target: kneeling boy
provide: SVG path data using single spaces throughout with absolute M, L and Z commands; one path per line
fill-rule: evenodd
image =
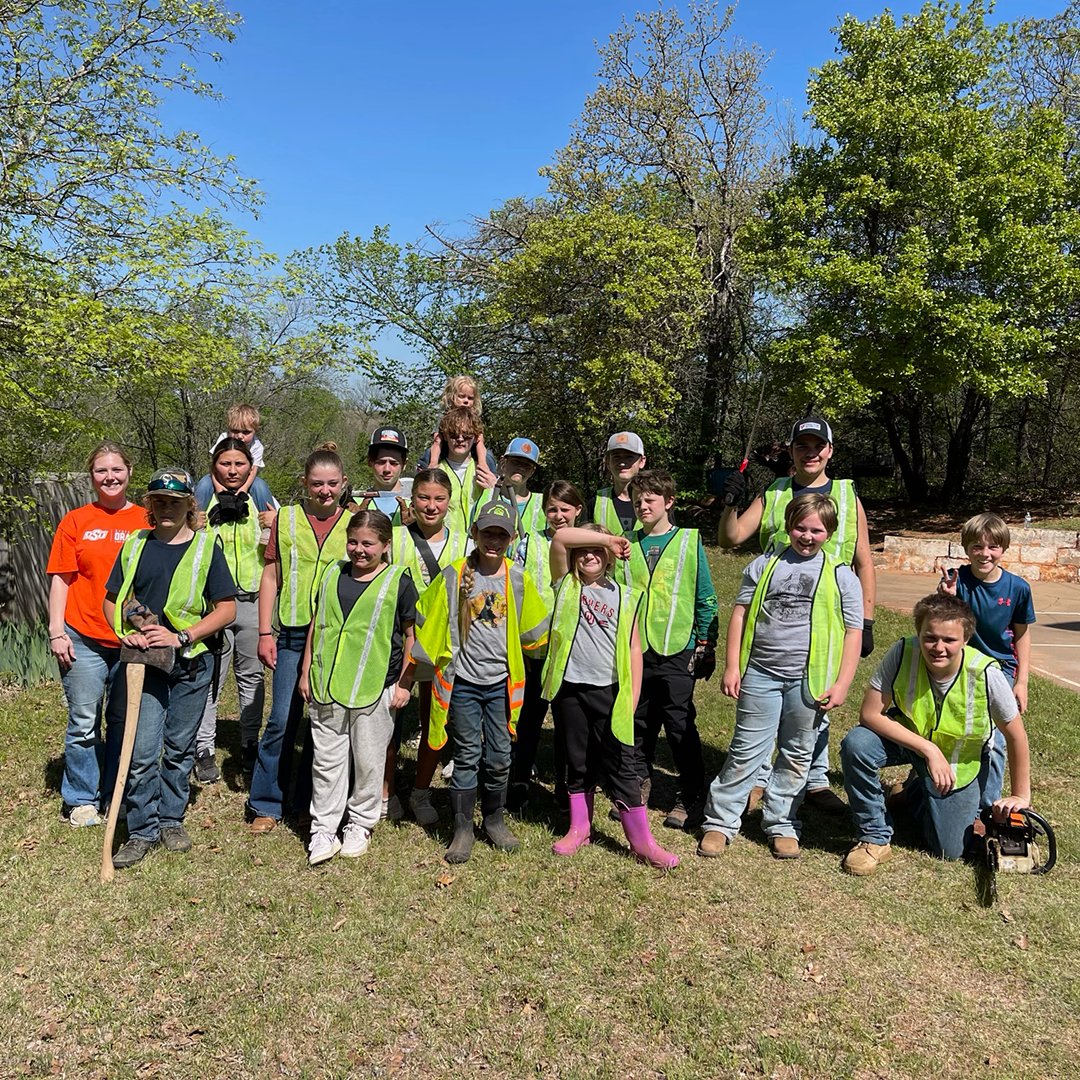
M 979 808 L 981 790 L 986 781 L 989 748 L 995 726 L 1006 738 L 1012 795 L 993 802 L 995 815 L 1004 818 L 1010 812 L 1030 805 L 1030 766 L 1027 736 L 1011 689 L 997 662 L 966 644 L 976 628 L 973 610 L 959 598 L 937 594 L 918 601 L 913 612 L 917 636 L 905 638 L 893 645 L 872 677 L 863 700 L 859 725 L 849 732 L 841 747 L 844 780 L 859 841 L 842 860 L 845 872 L 866 877 L 891 856 L 892 827 L 878 773 L 882 767 L 909 764 L 916 768 L 915 812 L 924 825 L 926 846 L 936 856 L 954 860 L 963 856 Z

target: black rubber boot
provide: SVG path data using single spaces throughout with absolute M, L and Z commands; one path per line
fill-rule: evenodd
M 444 857 L 447 862 L 453 864 L 461 864 L 468 861 L 475 841 L 474 822 L 474 812 L 476 800 L 476 789 L 458 790 L 452 788 L 449 793 L 454 822 L 454 835 Z
M 485 790 L 482 797 L 483 829 L 489 840 L 496 849 L 507 852 L 515 850 L 519 845 L 518 839 L 511 833 L 504 820 L 504 810 L 507 798 L 507 787 L 494 791 Z

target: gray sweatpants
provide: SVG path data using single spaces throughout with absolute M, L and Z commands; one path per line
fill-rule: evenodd
M 257 654 L 258 640 L 258 602 L 256 597 L 252 599 L 236 599 L 236 617 L 224 631 L 225 647 L 220 658 L 217 681 L 208 697 L 196 738 L 196 753 L 214 752 L 217 724 L 217 703 L 231 666 L 235 673 L 240 709 L 241 745 L 258 744 L 265 702 L 264 670 Z M 213 664 L 212 657 L 207 663 Z
M 383 780 L 387 748 L 393 734 L 394 715 L 389 706 L 393 690 L 392 685 L 367 709 L 348 709 L 340 705 L 311 702 L 308 707 L 314 748 L 311 811 L 311 833 L 336 833 L 347 808 L 348 823 L 372 830 L 380 818 Z M 353 768 L 353 779 L 351 793 L 349 789 L 350 751 Z

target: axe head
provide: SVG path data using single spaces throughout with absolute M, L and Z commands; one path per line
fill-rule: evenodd
M 175 648 L 170 646 L 156 646 L 144 650 L 128 646 L 121 643 L 120 662 L 154 667 L 169 673 L 175 665 Z M 158 617 L 137 600 L 130 600 L 123 609 L 124 620 L 139 630 L 159 623 Z

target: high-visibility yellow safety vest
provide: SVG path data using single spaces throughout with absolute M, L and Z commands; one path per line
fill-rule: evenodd
M 545 532 L 529 532 L 520 542 L 518 551 L 523 554 L 523 567 L 528 572 L 537 588 L 547 613 L 551 615 L 555 600 L 555 591 L 552 585 L 550 566 L 550 550 L 551 542 Z M 532 654 L 537 660 L 547 655 L 547 646 L 543 646 Z
M 261 530 L 258 513 L 253 503 L 249 502 L 247 518 L 243 521 L 231 521 L 207 527 L 218 538 L 231 573 L 238 588 L 241 592 L 253 593 L 258 591 L 264 563 L 260 548 Z M 207 514 L 218 504 L 218 498 L 215 492 L 207 508 Z
M 431 713 L 429 723 L 429 745 L 434 749 L 440 749 L 447 741 L 446 726 L 455 674 L 454 660 L 461 647 L 459 632 L 459 602 L 462 572 L 467 560 L 461 559 L 444 569 L 440 577 L 421 595 L 417 608 L 416 638 L 412 656 L 419 662 L 429 663 L 434 669 Z M 509 701 L 508 730 L 515 739 L 517 720 L 523 703 L 525 678 L 523 652 L 532 655 L 547 642 L 549 617 L 531 576 L 521 568 L 504 559 L 505 576 L 506 642 L 508 669 L 507 687 Z
M 366 709 L 378 700 L 385 688 L 391 653 L 400 578 L 407 572 L 404 567 L 387 565 L 373 578 L 344 617 L 338 594 L 338 579 L 349 564 L 345 560 L 325 568 L 318 589 L 312 643 L 312 656 L 309 678 L 313 700 L 321 704 L 335 703 L 350 709 Z
M 527 534 L 545 531 L 547 524 L 543 504 L 543 494 L 531 491 L 523 503 L 515 496 L 515 503 L 522 530 Z M 471 520 L 475 520 L 483 505 L 502 497 L 498 487 L 484 490 L 472 507 Z
M 277 547 L 281 576 L 277 612 L 279 624 L 284 627 L 305 627 L 311 622 L 316 591 L 326 567 L 345 558 L 349 515 L 343 512 L 319 548 L 314 531 L 302 505 L 295 504 L 281 508 L 277 520 Z
M 908 727 L 937 746 L 950 763 L 957 788 L 965 787 L 978 777 L 984 747 L 991 734 L 993 724 L 990 713 L 986 671 L 993 666 L 999 666 L 997 661 L 969 646 L 964 647 L 962 661 L 956 679 L 946 692 L 939 711 L 917 637 L 903 638 L 903 653 L 890 692 Z
M 829 496 L 836 508 L 838 522 L 835 532 L 822 546 L 823 551 L 849 566 L 853 564 L 858 537 L 858 500 L 852 480 L 831 480 Z M 782 478 L 773 482 L 764 492 L 764 506 L 759 531 L 759 540 L 764 554 L 775 554 L 790 545 L 790 538 L 785 529 L 785 511 L 792 498 L 792 478 Z M 813 493 L 817 489 L 805 488 L 799 494 Z
M 594 503 L 592 520 L 608 529 L 615 536 L 628 535 L 636 529 L 640 528 L 640 522 L 635 520 L 634 527 L 630 530 L 624 529 L 617 512 L 614 502 L 613 489 L 608 486 L 597 491 Z
M 393 529 L 390 558 L 391 563 L 402 566 L 411 574 L 418 593 L 422 593 L 430 583 L 426 564 L 420 556 L 414 537 L 409 527 L 399 526 Z M 446 541 L 437 559 L 438 564 L 441 569 L 464 556 L 468 540 L 467 536 L 447 526 L 446 531 Z
M 809 652 L 806 663 L 806 674 L 809 691 L 814 700 L 820 700 L 828 689 L 834 684 L 839 673 L 846 630 L 844 623 L 840 589 L 836 579 L 838 570 L 845 564 L 828 555 L 824 555 L 812 598 Z M 751 654 L 757 620 L 771 580 L 782 552 L 769 558 L 758 582 L 746 616 L 740 648 L 740 674 L 745 675 Z
M 651 574 L 640 542 L 642 535 L 640 530 L 628 535 L 631 542 L 631 558 L 617 567 L 614 577 L 624 584 L 631 584 L 645 595 L 645 606 L 642 624 L 642 649 L 649 649 L 662 656 L 674 655 L 687 649 L 694 639 L 699 539 L 697 529 L 676 528 L 661 552 Z
M 205 530 L 199 530 L 188 546 L 171 577 L 163 615 L 176 630 L 186 630 L 200 621 L 209 609 L 204 596 L 215 543 L 214 535 Z M 120 556 L 123 576 L 114 611 L 113 628 L 118 638 L 136 629 L 124 621 L 123 607 L 132 596 L 133 585 L 140 559 L 147 541 L 153 534 L 153 530 L 145 529 L 130 533 L 122 546 Z M 208 651 L 205 642 L 199 640 L 178 651 L 182 657 L 191 658 Z
M 630 653 L 633 626 L 638 617 L 644 598 L 642 593 L 630 586 L 617 584 L 619 592 L 619 607 L 616 630 L 616 673 L 618 688 L 611 718 L 611 729 L 616 738 L 625 745 L 634 745 L 634 708 Z M 548 656 L 543 673 L 543 698 L 552 701 L 561 687 L 580 621 L 582 586 L 573 574 L 569 573 L 562 578 L 556 591 L 554 610 L 552 617 Z
M 450 479 L 452 490 L 448 508 L 446 523 L 460 533 L 468 535 L 472 519 L 473 496 L 476 472 L 476 462 L 470 454 L 466 464 L 464 478 L 460 479 L 446 458 L 440 461 L 437 467 L 444 471 Z

